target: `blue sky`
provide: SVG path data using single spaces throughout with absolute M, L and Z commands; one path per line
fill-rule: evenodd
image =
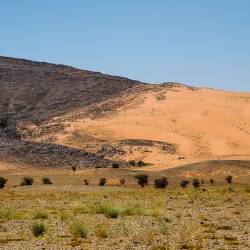
M 244 0 L 88 0 L 2 0 L 0 4 L 0 55 L 17 57 L 70 65 L 80 68 L 97 71 L 153 83 L 172 81 L 185 83 L 195 86 L 204 86 L 230 90 L 245 91 L 250 91 L 250 0 Z

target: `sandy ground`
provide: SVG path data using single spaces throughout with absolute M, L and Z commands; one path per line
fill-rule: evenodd
M 163 169 L 208 159 L 241 159 L 245 160 L 250 159 L 250 93 L 235 93 L 203 88 L 199 89 L 193 89 L 180 85 L 170 89 L 164 86 L 160 87 L 157 91 L 153 88 L 137 97 L 128 106 L 124 105 L 114 112 L 110 112 L 101 118 L 93 119 L 88 118 L 76 119 L 67 122 L 68 126 L 65 132 L 54 135 L 54 141 L 58 143 L 92 150 L 101 141 L 105 141 L 112 144 L 125 139 L 139 139 L 166 142 L 172 144 L 177 148 L 175 154 L 168 154 L 159 148 L 154 146 L 140 150 L 133 149 L 128 153 L 117 158 L 127 160 L 142 160 L 152 164 L 152 170 Z M 83 138 L 83 140 L 78 140 L 72 139 L 72 135 L 77 133 L 78 139 Z M 43 140 L 46 138 L 41 137 L 36 140 Z M 91 139 L 85 137 L 91 135 Z

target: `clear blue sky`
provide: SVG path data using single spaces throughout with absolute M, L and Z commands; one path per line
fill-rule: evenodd
M 242 91 L 250 91 L 250 0 L 2 0 L 0 4 L 0 55 L 17 57 L 70 65 L 83 69 L 87 69 L 154 83 L 169 81 L 183 82 L 195 86 L 204 86 Z

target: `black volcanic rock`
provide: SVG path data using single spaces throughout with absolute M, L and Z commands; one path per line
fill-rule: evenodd
M 65 113 L 99 102 L 116 95 L 141 83 L 121 77 L 107 75 L 96 72 L 76 69 L 68 66 L 37 62 L 27 60 L 4 57 L 0 57 L 0 91 L 1 95 L 0 102 L 0 113 L 8 113 L 11 120 L 19 121 L 27 121 L 40 122 Z
M 38 126 L 45 123 L 53 118 L 93 105 L 119 95 L 128 90 L 143 83 L 122 77 L 112 76 L 90 71 L 82 70 L 67 66 L 6 57 L 0 57 L 0 157 L 8 161 L 36 166 L 67 167 L 67 166 L 86 167 L 106 167 L 113 162 L 96 155 L 78 149 L 66 147 L 65 146 L 20 140 L 20 136 L 25 135 L 30 132 L 22 128 L 26 123 Z M 47 125 L 41 129 L 40 133 L 59 129 L 63 129 L 61 123 Z

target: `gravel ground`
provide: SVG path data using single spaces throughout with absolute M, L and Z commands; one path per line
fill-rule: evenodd
M 50 186 L 37 185 L 30 187 L 5 188 L 0 191 L 1 206 L 0 211 L 0 249 L 12 250 L 31 249 L 113 249 L 222 249 L 250 249 L 250 187 L 237 185 L 214 187 L 208 185 L 198 189 L 190 187 L 183 189 L 176 187 L 169 187 L 164 190 L 158 190 L 151 187 L 144 188 L 81 186 L 77 185 L 59 186 L 54 185 Z M 35 237 L 32 232 L 32 225 L 37 222 L 44 224 L 46 230 L 43 235 Z M 79 237 L 71 228 L 77 223 L 87 230 L 86 238 Z M 108 210 L 114 208 L 117 212 L 118 218 L 109 218 Z M 35 218 L 38 212 L 45 214 L 45 218 Z

